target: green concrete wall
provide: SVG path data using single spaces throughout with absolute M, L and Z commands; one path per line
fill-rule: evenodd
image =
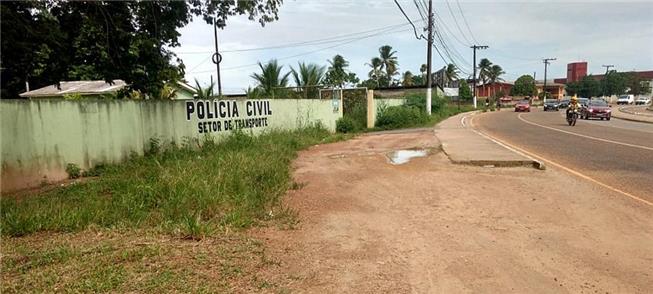
M 123 161 L 132 153 L 143 154 L 152 138 L 156 138 L 163 144 L 171 142 L 181 143 L 201 139 L 208 135 L 218 139 L 231 131 L 224 131 L 201 135 L 198 130 L 199 119 L 195 116 L 188 120 L 186 114 L 186 101 L 83 100 L 75 101 L 41 99 L 39 100 L 0 100 L 0 145 L 2 149 L 2 179 L 0 190 L 4 192 L 38 185 L 44 182 L 52 182 L 67 178 L 65 167 L 67 163 L 74 163 L 85 169 L 104 162 L 113 163 Z M 268 125 L 264 127 L 250 128 L 245 130 L 254 134 L 273 129 L 293 129 L 319 122 L 331 131 L 335 131 L 335 121 L 343 115 L 339 109 L 334 111 L 331 100 L 272 99 L 255 101 L 269 101 L 272 114 L 258 117 L 266 118 Z M 238 105 L 240 118 L 247 118 L 245 106 L 246 100 L 231 100 Z

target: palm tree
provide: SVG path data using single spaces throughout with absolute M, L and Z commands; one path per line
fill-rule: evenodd
M 326 76 L 326 83 L 332 86 L 336 86 L 343 87 L 347 79 L 346 69 L 349 65 L 349 62 L 344 59 L 341 55 L 335 55 L 332 60 L 328 60 L 329 65 L 328 70 Z
M 159 97 L 160 99 L 165 100 L 171 100 L 175 98 L 177 90 L 172 85 L 169 81 L 168 83 L 165 83 L 161 90 Z
M 392 77 L 397 74 L 398 64 L 397 57 L 394 55 L 397 53 L 392 47 L 388 45 L 384 45 L 379 48 L 380 58 L 382 62 L 380 69 L 384 69 L 385 67 L 386 75 L 388 81 L 392 80 Z
M 426 83 L 427 79 L 426 81 L 427 66 L 426 64 L 422 64 L 420 67 L 420 72 L 423 78 L 423 83 Z
M 288 79 L 290 72 L 286 73 L 282 75 L 281 73 L 283 66 L 278 65 L 277 60 L 273 59 L 264 65 L 260 62 L 257 62 L 261 70 L 261 73 L 254 73 L 250 76 L 257 82 L 257 86 L 262 90 L 264 94 L 274 96 L 274 94 L 279 92 L 281 88 L 287 87 L 288 83 Z
M 199 81 L 196 78 L 195 80 L 196 88 L 195 86 L 196 94 L 194 97 L 196 99 L 210 99 L 213 95 L 214 82 L 212 80 L 209 86 L 205 88 L 200 85 Z
M 450 85 L 451 82 L 457 79 L 458 79 L 458 71 L 457 67 L 453 64 L 449 63 L 451 64 L 448 64 L 445 71 L 445 75 L 448 83 Z
M 382 69 L 381 71 L 382 62 L 381 58 L 377 57 L 375 57 L 370 60 L 370 63 L 366 63 L 366 65 L 370 66 L 372 68 L 368 74 L 368 77 L 375 80 L 377 84 L 378 87 L 379 85 L 379 80 L 383 74 Z
M 493 83 L 504 80 L 501 77 L 501 75 L 505 74 L 501 66 L 495 64 L 490 67 L 487 74 L 488 82 Z
M 319 66 L 316 64 L 306 64 L 303 62 L 298 63 L 298 68 L 297 70 L 291 67 L 291 72 L 295 83 L 298 87 L 302 87 L 304 94 L 304 98 L 308 97 L 309 92 L 312 94 L 317 92 L 316 86 L 320 86 L 323 82 L 325 71 L 325 66 Z
M 406 87 L 409 86 L 413 86 L 413 74 L 409 71 L 407 71 L 403 74 L 402 79 L 402 86 Z
M 484 58 L 482 59 L 481 59 L 478 65 L 479 71 L 479 77 L 483 83 L 483 90 L 489 78 L 489 72 L 492 65 L 492 61 L 491 63 L 488 58 Z

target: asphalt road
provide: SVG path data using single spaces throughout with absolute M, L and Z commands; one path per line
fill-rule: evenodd
M 517 113 L 510 111 L 487 113 L 476 116 L 474 124 L 477 129 L 493 137 L 565 167 L 604 184 L 633 195 L 649 202 L 653 202 L 653 124 L 640 123 L 621 120 L 614 118 L 610 121 L 592 120 L 578 120 L 575 127 L 568 126 L 564 118 L 564 111 L 556 112 L 543 112 L 538 108 L 529 113 Z

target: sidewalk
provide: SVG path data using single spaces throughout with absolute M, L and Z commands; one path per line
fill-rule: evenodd
M 612 116 L 616 118 L 633 121 L 648 123 L 653 123 L 653 111 L 647 109 L 647 106 L 618 106 L 613 108 Z
M 470 126 L 470 119 L 474 114 L 464 113 L 452 117 L 442 122 L 436 126 L 435 131 L 436 136 L 440 140 L 442 148 L 445 153 L 453 163 L 483 166 L 507 167 L 522 166 L 532 166 L 539 169 L 544 169 L 543 164 L 530 158 L 526 157 L 506 148 L 474 131 Z

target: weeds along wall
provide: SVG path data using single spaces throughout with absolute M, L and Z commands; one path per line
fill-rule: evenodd
M 335 132 L 335 121 L 342 116 L 342 107 L 335 107 L 332 100 L 301 99 L 219 100 L 204 101 L 194 100 L 170 101 L 97 100 L 68 101 L 64 100 L 42 99 L 38 100 L 0 100 L 0 139 L 2 168 L 0 191 L 6 192 L 38 185 L 67 178 L 66 165 L 72 163 L 83 169 L 88 169 L 100 163 L 115 163 L 126 159 L 133 153 L 141 155 L 149 148 L 151 142 L 156 141 L 163 145 L 173 142 L 177 144 L 197 144 L 207 137 L 218 139 L 238 128 L 254 134 L 273 129 L 295 129 L 318 123 Z

